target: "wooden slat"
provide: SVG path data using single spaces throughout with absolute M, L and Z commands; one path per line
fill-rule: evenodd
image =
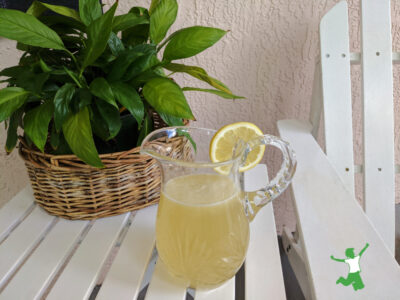
M 32 190 L 29 185 L 20 192 L 10 201 L 6 203 L 4 207 L 0 211 L 0 241 L 4 240 L 3 239 L 14 226 L 20 222 L 23 217 L 29 212 L 32 207 L 34 199 Z
M 318 300 L 331 299 L 400 299 L 400 290 L 398 286 L 400 279 L 400 268 L 393 256 L 355 199 L 344 186 L 339 176 L 311 134 L 311 123 L 292 120 L 278 121 L 279 131 L 283 139 L 287 140 L 295 150 L 298 161 L 297 170 L 292 183 L 292 187 L 295 201 L 295 206 L 299 220 L 298 226 L 304 247 L 307 271 L 311 278 L 313 298 Z M 356 292 L 350 287 L 346 287 L 334 284 L 340 276 L 347 276 L 348 268 L 346 264 L 330 260 L 331 255 L 341 258 L 345 258 L 345 249 L 354 248 L 357 254 L 367 242 L 370 244 L 360 261 L 362 279 L 366 287 Z
M 391 22 L 390 1 L 374 0 L 362 0 L 362 59 L 363 81 L 362 85 L 364 102 L 363 120 L 364 152 L 364 187 L 365 211 L 390 249 L 394 254 L 395 234 L 395 191 L 394 168 L 394 137 L 392 53 Z
M 0 287 L 6 282 L 9 277 L 18 267 L 31 252 L 38 243 L 49 227 L 55 219 L 55 217 L 50 216 L 44 212 L 40 207 L 36 207 L 33 211 L 12 233 L 0 246 Z
M 289 230 L 286 226 L 285 228 L 284 226 L 282 234 L 282 244 L 285 252 L 289 261 L 291 267 L 294 273 L 305 299 L 311 299 L 310 282 L 309 276 L 307 273 L 307 269 L 305 263 L 305 256 L 303 252 L 303 246 L 299 243 L 301 242 L 299 238 L 295 239 L 294 235 Z M 298 235 L 298 231 L 294 233 Z
M 100 271 L 116 241 L 121 230 L 129 217 L 129 213 L 126 214 L 97 220 L 70 261 L 50 292 L 47 299 L 54 299 L 58 300 L 65 299 L 87 299 L 95 286 L 96 280 Z
M 359 53 L 351 53 L 351 64 L 358 65 L 362 64 L 361 63 L 361 53 L 357 52 Z M 393 52 L 392 55 L 392 63 L 395 64 L 400 64 L 400 52 Z
M 214 300 L 235 299 L 235 278 L 232 278 L 219 287 L 215 289 L 207 291 L 196 291 L 195 298 L 195 300 Z
M 313 126 L 313 135 L 317 140 L 319 131 L 323 107 L 322 84 L 321 63 L 319 62 L 315 64 L 314 77 L 312 94 L 310 114 L 310 121 Z
M 166 300 L 177 300 L 181 299 L 184 300 L 186 297 L 186 286 L 180 283 L 168 273 L 166 267 L 160 259 L 158 259 L 156 265 L 145 299 L 148 300 L 157 300 L 161 299 Z
M 320 37 L 322 82 L 326 152 L 328 157 L 346 186 L 353 195 L 354 193 L 354 171 L 353 148 L 352 119 L 352 105 L 351 88 L 350 65 L 349 37 L 348 18 L 348 9 L 346 1 L 341 1 L 328 12 L 322 19 L 320 25 Z
M 138 295 L 141 284 L 155 244 L 155 223 L 157 206 L 152 206 L 138 211 L 127 233 L 110 270 L 104 282 L 96 299 L 117 299 L 121 300 L 126 299 L 136 299 Z
M 250 225 L 250 241 L 245 264 L 245 291 L 246 299 L 261 299 L 267 295 L 272 299 L 286 299 L 278 243 L 272 204 L 272 202 L 265 207 L 261 209 Z M 245 173 L 245 191 L 254 191 L 265 186 L 268 179 L 267 167 L 261 164 L 250 170 Z
M 68 255 L 77 242 L 80 235 L 89 222 L 85 221 L 71 221 L 60 219 L 33 254 L 18 272 L 2 293 L 0 298 L 9 299 L 35 299 L 40 297 L 56 273 L 64 263 Z

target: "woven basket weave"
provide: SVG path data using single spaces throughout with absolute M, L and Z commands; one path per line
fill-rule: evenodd
M 49 213 L 63 218 L 87 220 L 116 215 L 135 210 L 157 203 L 160 195 L 161 175 L 157 162 L 152 157 L 139 154 L 140 146 L 127 151 L 99 155 L 106 168 L 98 169 L 85 164 L 74 155 L 54 155 L 42 153 L 31 149 L 21 140 L 19 152 L 25 163 L 37 203 Z M 180 137 L 168 140 L 175 152 L 167 154 L 176 157 L 181 157 L 189 149 L 187 140 Z

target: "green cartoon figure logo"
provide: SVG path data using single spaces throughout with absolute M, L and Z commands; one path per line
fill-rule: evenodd
M 331 255 L 331 259 L 335 261 L 342 262 L 346 263 L 349 267 L 349 272 L 347 278 L 341 277 L 336 281 L 336 284 L 342 283 L 344 286 L 348 286 L 352 284 L 354 290 L 356 291 L 364 288 L 364 284 L 361 278 L 360 273 L 361 271 L 359 262 L 362 255 L 368 247 L 370 243 L 366 243 L 365 247 L 364 247 L 356 257 L 354 253 L 354 248 L 347 248 L 344 254 L 348 257 L 345 259 L 338 259 Z

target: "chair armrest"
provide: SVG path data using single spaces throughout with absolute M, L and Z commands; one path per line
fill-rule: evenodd
M 313 299 L 356 299 L 365 297 L 373 299 L 400 299 L 400 290 L 397 285 L 400 280 L 400 268 L 393 256 L 382 240 L 356 200 L 345 187 L 335 170 L 320 147 L 311 134 L 311 123 L 295 120 L 280 120 L 277 125 L 282 138 L 290 143 L 296 153 L 298 162 L 297 170 L 292 183 L 292 188 L 298 220 L 298 226 L 304 247 L 306 268 L 311 281 Z M 362 293 L 357 293 L 350 287 L 345 288 L 334 283 L 341 276 L 347 277 L 348 268 L 346 264 L 333 261 L 330 256 L 345 258 L 345 250 L 352 247 L 357 255 L 367 242 L 370 246 L 360 261 L 362 276 L 365 286 Z

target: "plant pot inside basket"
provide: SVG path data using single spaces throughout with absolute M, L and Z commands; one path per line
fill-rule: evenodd
M 116 215 L 148 206 L 158 202 L 160 193 L 161 173 L 157 162 L 148 156 L 140 154 L 140 147 L 129 147 L 137 144 L 134 138 L 129 139 L 129 131 L 136 132 L 135 124 L 128 118 L 122 122 L 127 125 L 120 133 L 120 139 L 112 144 L 99 145 L 100 157 L 106 168 L 98 169 L 85 164 L 73 154 L 61 155 L 48 154 L 29 148 L 23 140 L 20 144 L 19 153 L 24 160 L 28 171 L 36 202 L 50 214 L 69 219 L 83 219 L 87 220 Z M 184 151 L 186 141 L 180 137 L 170 141 L 178 156 Z M 113 152 L 116 147 L 124 147 L 129 149 L 117 152 Z

